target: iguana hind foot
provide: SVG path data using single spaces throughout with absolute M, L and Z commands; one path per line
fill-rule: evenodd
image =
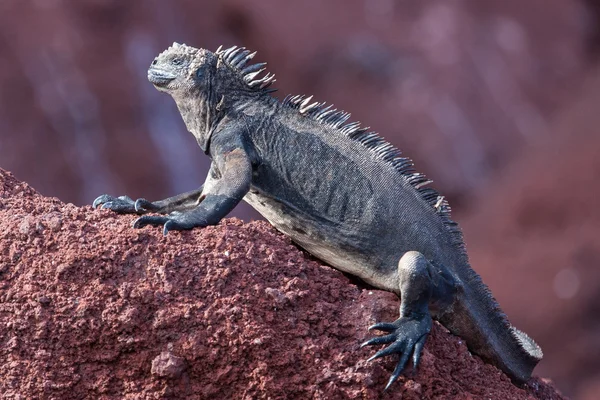
M 413 368 L 416 372 L 420 359 L 420 356 L 427 337 L 431 329 L 432 323 L 431 317 L 428 313 L 418 318 L 411 318 L 403 317 L 391 323 L 378 323 L 369 327 L 369 331 L 373 329 L 391 333 L 390 334 L 373 338 L 363 343 L 361 347 L 370 345 L 391 344 L 385 348 L 380 350 L 367 361 L 370 361 L 393 354 L 399 354 L 400 358 L 384 390 L 387 390 L 398 378 L 405 368 L 409 358 L 412 353 Z
M 414 371 L 418 366 L 422 350 L 432 326 L 432 318 L 429 307 L 432 302 L 438 308 L 445 308 L 452 303 L 456 289 L 456 284 L 442 267 L 437 268 L 425 258 L 424 254 L 414 251 L 409 251 L 402 256 L 398 264 L 398 286 L 401 297 L 400 318 L 391 323 L 377 323 L 371 326 L 368 330 L 378 330 L 389 333 L 387 335 L 376 337 L 364 342 L 361 347 L 373 345 L 390 344 L 385 348 L 379 351 L 368 360 L 370 361 L 393 354 L 399 354 L 400 358 L 385 388 L 386 390 L 398 379 L 412 354 L 413 367 Z

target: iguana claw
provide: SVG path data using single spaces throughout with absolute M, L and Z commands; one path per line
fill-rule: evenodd
M 115 212 L 120 213 L 135 213 L 136 211 L 133 200 L 127 196 L 123 196 L 115 197 L 105 194 L 100 196 L 95 199 L 92 205 L 94 208 L 98 208 L 109 209 Z
M 420 356 L 432 323 L 431 317 L 428 314 L 421 317 L 404 317 L 397 320 L 392 323 L 378 323 L 371 326 L 369 330 L 373 329 L 392 333 L 370 339 L 361 344 L 361 348 L 367 346 L 374 345 L 389 344 L 389 346 L 379 351 L 367 360 L 370 361 L 396 353 L 400 354 L 400 358 L 385 388 L 386 391 L 398 378 L 405 367 L 412 353 L 413 359 L 413 371 L 417 368 L 420 360 Z
M 163 226 L 163 234 L 167 235 L 170 230 L 189 230 L 195 227 L 208 225 L 203 219 L 199 219 L 194 213 L 193 211 L 184 213 L 175 211 L 167 216 L 143 216 L 134 221 L 132 227 L 137 229 L 142 228 L 148 225 L 157 226 Z
M 165 216 L 159 216 L 153 215 L 151 216 L 143 216 L 137 219 L 133 222 L 132 227 L 136 229 L 142 228 L 148 225 L 155 226 L 159 226 L 163 225 L 169 221 L 169 217 Z
M 159 211 L 160 207 L 153 203 L 143 198 L 140 198 L 135 201 L 134 206 L 136 212 L 141 213 L 150 212 L 154 212 Z

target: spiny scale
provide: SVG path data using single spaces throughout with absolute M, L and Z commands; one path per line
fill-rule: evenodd
M 256 64 L 243 69 L 247 62 L 253 58 L 256 54 L 256 52 L 251 52 L 243 47 L 234 46 L 224 50 L 222 50 L 220 46 L 215 53 L 222 58 L 223 61 L 240 72 L 243 76 L 244 80 L 251 88 L 265 90 L 276 81 L 273 74 L 268 73 L 259 79 L 253 79 L 265 70 L 266 63 Z M 271 92 L 274 90 L 267 90 L 267 92 Z
M 177 42 L 173 42 L 173 44 L 168 48 L 159 54 L 159 57 L 170 52 L 175 51 L 180 52 L 181 54 L 182 51 L 190 55 L 197 53 L 198 49 L 192 47 L 185 44 L 181 44 Z

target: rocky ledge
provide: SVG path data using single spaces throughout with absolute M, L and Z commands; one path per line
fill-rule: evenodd
M 131 230 L 132 216 L 119 216 L 110 212 L 66 204 L 57 199 L 44 197 L 0 168 L 0 391 L 5 399 L 44 398 L 51 399 L 120 398 L 353 399 L 397 398 L 410 399 L 563 399 L 547 380 L 533 377 L 524 387 L 515 387 L 503 373 L 469 353 L 463 341 L 436 323 L 425 347 L 419 369 L 400 378 L 387 393 L 382 390 L 394 366 L 394 359 L 366 362 L 373 349 L 359 349 L 359 343 L 369 336 L 366 327 L 376 321 L 396 319 L 398 300 L 391 294 L 362 287 L 341 273 L 309 257 L 265 222 L 244 223 L 231 218 L 216 226 L 182 233 L 172 232 L 165 238 L 159 229 Z

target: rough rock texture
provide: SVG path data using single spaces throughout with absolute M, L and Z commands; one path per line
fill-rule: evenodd
M 80 208 L 43 196 L 0 169 L 0 391 L 6 399 L 29 398 L 67 399 L 76 398 L 305 398 L 328 399 L 346 398 L 465 399 L 562 399 L 546 381 L 534 377 L 524 388 L 517 388 L 499 371 L 469 353 L 464 343 L 436 324 L 426 345 L 418 373 L 400 379 L 390 392 L 382 395 L 382 389 L 393 367 L 393 360 L 365 362 L 371 351 L 357 347 L 367 336 L 366 326 L 374 321 L 395 319 L 398 303 L 394 295 L 357 286 L 339 272 L 311 259 L 263 221 L 244 224 L 232 218 L 217 226 L 183 233 L 172 233 L 164 238 L 158 229 L 134 230 L 129 227 L 133 216 L 120 217 L 106 211 L 94 211 L 89 207 Z

